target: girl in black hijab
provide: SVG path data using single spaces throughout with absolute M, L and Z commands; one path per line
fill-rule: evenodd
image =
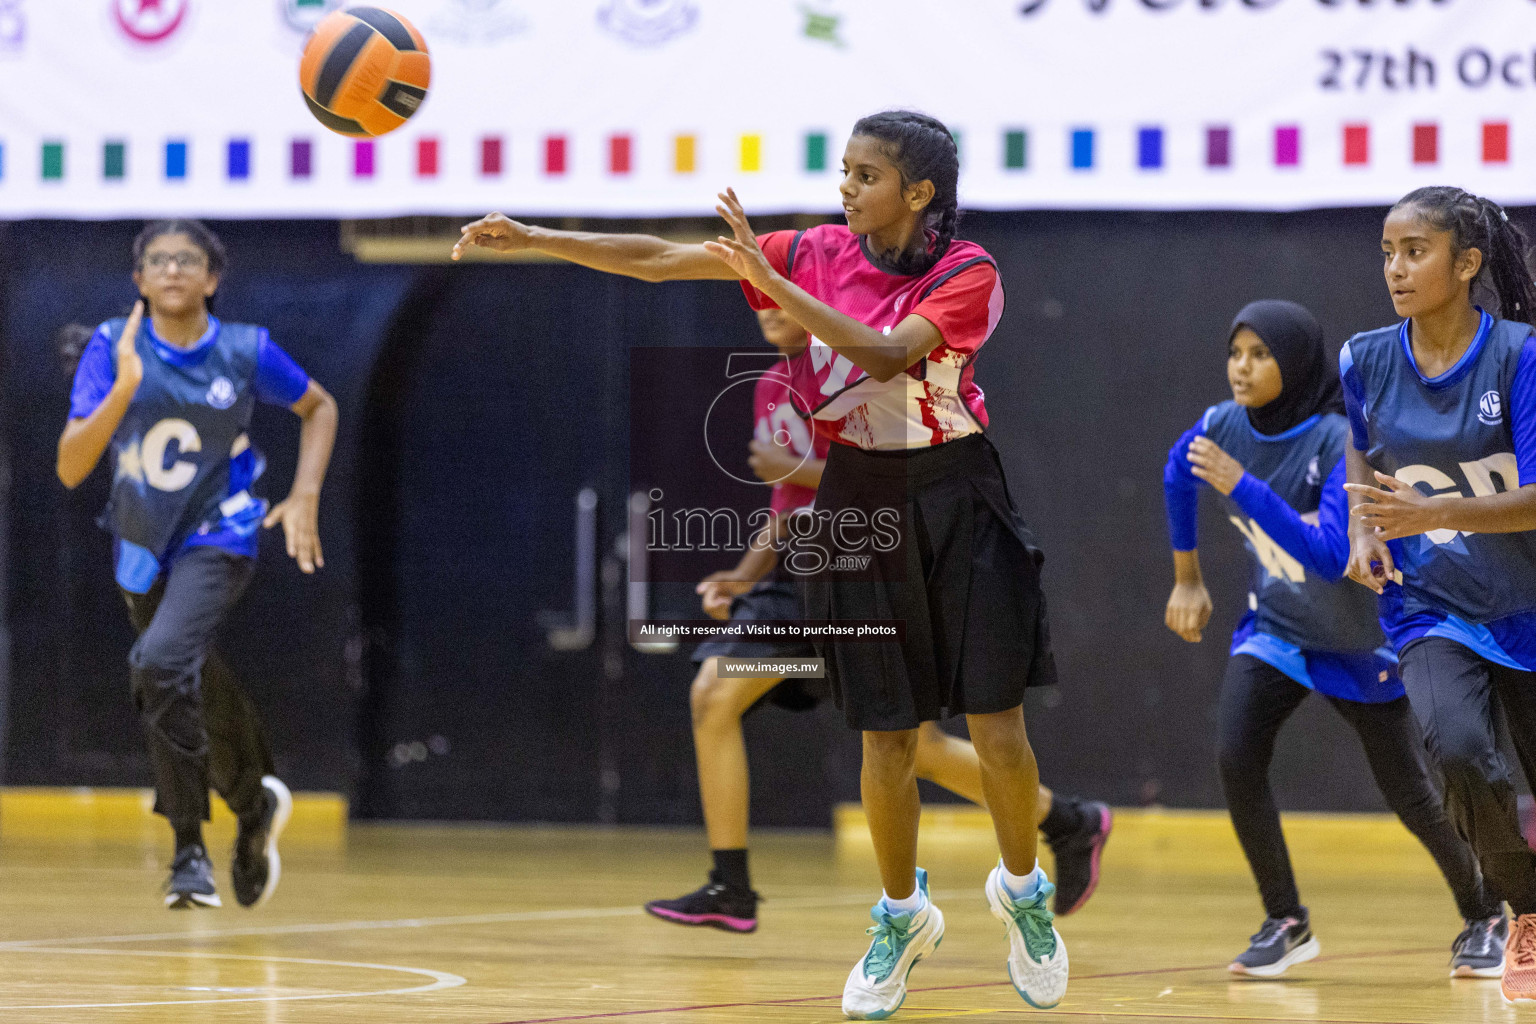
M 1171 450 L 1164 478 L 1176 579 L 1164 614 L 1167 626 L 1188 642 L 1199 642 L 1213 607 L 1200 573 L 1196 529 L 1199 484 L 1205 481 L 1228 500 L 1230 520 L 1243 535 L 1253 564 L 1247 609 L 1234 633 L 1219 702 L 1218 761 L 1229 814 L 1258 884 L 1267 919 L 1229 969 L 1237 975 L 1272 978 L 1321 952 L 1295 881 L 1268 776 L 1277 731 L 1313 690 L 1321 693 L 1359 735 L 1374 777 L 1386 801 L 1435 858 L 1455 897 L 1465 927 L 1452 945 L 1451 975 L 1497 977 L 1502 973 L 1507 926 L 1499 897 L 1486 892 L 1473 855 L 1448 822 L 1427 772 L 1420 735 L 1377 621 L 1374 594 L 1342 581 L 1349 552 L 1343 452 L 1349 436 L 1337 372 L 1325 354 L 1321 327 L 1308 311 L 1295 303 L 1263 299 L 1242 309 L 1228 334 L 1227 370 L 1233 398 L 1209 409 Z

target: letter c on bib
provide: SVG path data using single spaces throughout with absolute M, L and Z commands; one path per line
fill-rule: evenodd
M 184 419 L 172 418 L 157 422 L 144 436 L 141 448 L 143 473 L 147 483 L 158 490 L 169 492 L 179 491 L 189 485 L 196 476 L 197 466 L 192 462 L 179 458 L 167 468 L 165 464 L 166 451 L 172 441 L 177 442 L 180 453 L 193 453 L 201 451 L 201 440 L 194 426 Z

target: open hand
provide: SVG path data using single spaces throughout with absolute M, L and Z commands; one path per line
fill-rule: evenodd
M 310 575 L 325 564 L 318 534 L 318 495 L 294 493 L 270 510 L 263 523 L 267 529 L 281 523 L 284 530 L 287 554 L 296 560 L 302 572 Z
M 1360 484 L 1345 484 L 1345 489 L 1363 501 L 1351 507 L 1351 514 L 1363 525 L 1372 528 L 1376 537 L 1385 541 L 1421 534 L 1445 527 L 1438 514 L 1440 510 L 1436 499 L 1426 496 L 1415 487 L 1391 475 L 1375 472 L 1374 477 L 1382 484 L 1381 488 Z
M 1207 588 L 1201 583 L 1179 583 L 1174 586 L 1165 609 L 1165 626 L 1188 642 L 1197 643 L 1201 641 L 1203 628 L 1207 625 L 1212 613 L 1212 603 Z
M 753 586 L 753 582 L 737 579 L 729 570 L 711 574 L 696 586 L 696 593 L 700 595 L 704 612 L 712 618 L 723 621 L 729 618 L 731 603 L 735 597 L 748 591 Z
M 729 188 L 719 195 L 716 210 L 733 230 L 733 237 L 720 236 L 716 241 L 705 241 L 704 248 L 727 264 L 738 276 L 760 290 L 764 289 L 777 275 L 760 248 L 742 207 L 733 190 Z
M 142 299 L 135 303 L 116 346 L 117 380 L 124 386 L 136 391 L 143 378 L 143 363 L 136 347 L 136 338 L 141 326 L 146 304 Z
M 500 252 L 512 252 L 530 248 L 530 232 L 527 226 L 511 219 L 498 212 L 490 214 L 461 228 L 462 236 L 452 249 L 452 259 L 458 261 L 470 248 L 481 247 Z
M 1230 495 L 1244 475 L 1244 467 L 1208 437 L 1200 436 L 1192 440 L 1187 456 L 1192 468 L 1191 472 L 1198 478 L 1206 482 L 1223 495 Z

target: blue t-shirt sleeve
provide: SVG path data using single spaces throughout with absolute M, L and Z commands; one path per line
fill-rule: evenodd
M 1348 494 L 1344 489 L 1345 463 L 1341 458 L 1325 481 L 1321 496 L 1317 525 L 1309 523 L 1263 481 L 1245 473 L 1231 496 L 1241 509 L 1282 548 L 1298 560 L 1306 570 L 1326 580 L 1336 580 L 1342 577 L 1349 555 L 1347 528 L 1349 511 Z
M 1536 483 L 1536 335 L 1532 335 L 1524 344 L 1511 387 L 1510 400 L 1510 420 L 1521 486 Z
M 1174 551 L 1189 551 L 1198 548 L 1198 504 L 1200 480 L 1193 475 L 1191 464 L 1187 457 L 1191 443 L 1196 437 L 1204 436 L 1204 417 L 1200 422 L 1184 433 L 1170 451 L 1164 473 L 1164 488 L 1171 544 Z
M 1350 345 L 1347 341 L 1339 353 L 1340 374 L 1347 417 L 1350 425 L 1352 444 L 1357 451 L 1366 451 L 1369 447 L 1369 438 L 1365 412 L 1365 398 L 1363 381 L 1354 363 Z
M 110 342 L 104 324 L 96 330 L 83 351 L 74 378 L 71 395 L 70 419 L 81 419 L 90 416 L 103 402 L 115 382 L 115 370 Z
M 301 398 L 308 389 L 309 377 L 286 352 L 272 342 L 266 331 L 262 331 L 258 348 L 255 378 L 255 393 L 258 400 L 267 404 L 290 406 Z

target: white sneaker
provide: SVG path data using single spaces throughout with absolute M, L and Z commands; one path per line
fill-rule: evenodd
M 1065 995 L 1068 982 L 1068 957 L 1063 940 L 1053 925 L 1053 916 L 1047 904 L 1056 887 L 1044 879 L 1036 895 L 1028 899 L 1014 900 L 1002 884 L 1001 860 L 988 876 L 985 891 L 992 914 L 1004 924 L 1009 941 L 1008 969 L 1011 982 L 1020 996 L 1033 1007 L 1047 1009 L 1056 1006 Z
M 871 908 L 870 915 L 875 923 L 866 933 L 874 936 L 868 951 L 853 968 L 845 985 L 842 1007 L 847 1018 L 864 1020 L 883 1020 L 895 1013 L 905 1000 L 907 978 L 914 965 L 938 948 L 944 933 L 944 917 L 929 898 L 926 870 L 917 868 L 917 887 L 923 898 L 923 906 L 915 912 L 892 914 L 881 900 Z

